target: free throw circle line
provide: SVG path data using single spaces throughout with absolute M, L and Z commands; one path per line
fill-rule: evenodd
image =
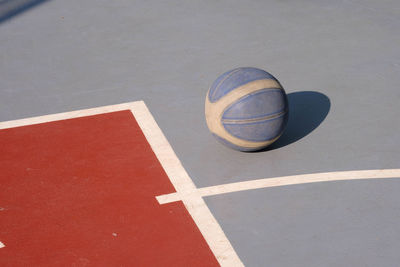
M 334 172 L 330 172 L 285 176 L 273 178 L 266 178 L 240 182 L 231 183 L 207 187 L 199 188 L 185 194 L 175 193 L 168 194 L 157 196 L 156 198 L 160 204 L 164 204 L 179 201 L 188 197 L 192 194 L 199 195 L 203 197 L 228 193 L 257 189 L 273 187 L 293 185 L 323 182 L 354 180 L 377 179 L 400 178 L 400 169 L 378 169 L 374 170 L 343 171 Z

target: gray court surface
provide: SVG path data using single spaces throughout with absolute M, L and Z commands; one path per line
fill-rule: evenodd
M 83 0 L 18 1 L 21 8 L 11 5 L 6 1 L 0 1 L 0 121 L 22 118 L 139 100 L 144 100 L 194 182 L 199 187 L 263 178 L 322 172 L 400 168 L 400 2 L 396 0 L 373 0 L 225 1 L 127 1 Z M 330 182 L 252 190 L 209 197 L 205 199 L 245 266 L 400 266 L 400 179 Z M 268 150 L 256 153 L 244 153 L 231 150 L 217 143 L 208 132 L 204 117 L 204 99 L 208 88 L 217 76 L 230 69 L 243 66 L 252 66 L 267 70 L 280 80 L 289 97 L 290 117 L 287 131 L 279 141 Z

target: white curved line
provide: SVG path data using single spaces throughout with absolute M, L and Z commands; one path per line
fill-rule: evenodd
M 268 178 L 246 181 L 213 186 L 200 188 L 191 192 L 188 192 L 184 195 L 177 193 L 162 195 L 156 197 L 160 204 L 164 204 L 178 201 L 185 198 L 191 194 L 196 194 L 203 197 L 248 190 L 264 188 L 282 186 L 302 184 L 321 182 L 339 181 L 350 180 L 374 179 L 400 178 L 400 169 L 380 169 L 376 170 L 346 171 L 308 174 L 287 176 L 272 178 Z

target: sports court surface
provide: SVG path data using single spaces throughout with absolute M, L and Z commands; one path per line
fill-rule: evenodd
M 400 2 L 371 0 L 313 1 L 64 1 L 0 0 L 0 266 L 332 266 L 398 266 L 400 261 L 400 49 Z M 277 77 L 288 94 L 290 115 L 286 132 L 271 148 L 260 152 L 246 153 L 231 150 L 218 143 L 208 132 L 204 117 L 204 98 L 209 87 L 216 77 L 226 71 L 241 66 L 252 66 L 267 70 Z

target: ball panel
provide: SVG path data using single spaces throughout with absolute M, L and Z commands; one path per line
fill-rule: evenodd
M 228 77 L 233 73 L 241 70 L 239 69 L 241 68 L 237 68 L 226 72 L 218 77 L 213 83 L 210 88 L 208 92 L 208 96 L 209 100 L 213 102 L 217 100 L 213 95 L 214 95 L 216 90 L 222 83 Z
M 278 117 L 252 122 L 247 123 L 245 122 L 236 122 L 222 123 L 226 131 L 233 136 L 243 140 L 255 142 L 261 142 L 271 140 L 281 135 L 286 125 L 287 118 L 287 111 Z
M 268 116 L 272 116 L 280 113 L 284 111 L 286 107 L 286 97 L 285 92 L 281 89 L 274 89 L 263 89 L 250 94 L 245 96 L 241 98 L 226 109 L 223 114 L 222 119 L 225 120 L 232 120 L 255 119 L 260 118 Z
M 276 80 L 272 75 L 265 71 L 255 68 L 245 67 L 247 68 L 241 68 L 235 69 L 225 73 L 214 82 L 211 87 L 208 95 L 210 102 L 215 102 L 228 93 L 236 88 L 252 81 L 263 79 L 271 79 Z
M 286 125 L 288 117 L 288 107 L 287 98 L 285 92 L 278 81 L 270 74 L 262 70 L 254 68 L 238 68 L 225 73 L 218 78 L 213 84 L 208 91 L 205 103 L 205 112 L 207 125 L 210 131 L 216 139 L 227 146 L 237 150 L 246 151 L 255 151 L 266 147 L 272 143 L 280 137 Z
M 251 151 L 255 151 L 265 147 L 269 145 L 275 141 L 278 137 L 276 139 L 258 142 L 247 141 L 236 137 L 228 133 L 221 122 L 222 115 L 225 108 L 233 103 L 237 100 L 250 93 L 263 88 L 272 88 L 280 85 L 275 81 L 270 79 L 268 80 L 259 80 L 251 82 L 250 84 L 255 83 L 254 86 L 250 86 L 243 88 L 246 89 L 237 94 L 231 95 L 231 93 L 238 92 L 237 90 L 231 92 L 225 97 L 221 99 L 216 103 L 211 103 L 206 96 L 205 107 L 206 123 L 211 133 L 222 137 L 229 142 L 236 146 L 246 148 L 237 150 Z
M 246 152 L 254 151 L 262 149 L 264 147 L 245 147 L 236 145 L 217 135 L 213 133 L 211 134 L 221 143 L 233 149 Z

